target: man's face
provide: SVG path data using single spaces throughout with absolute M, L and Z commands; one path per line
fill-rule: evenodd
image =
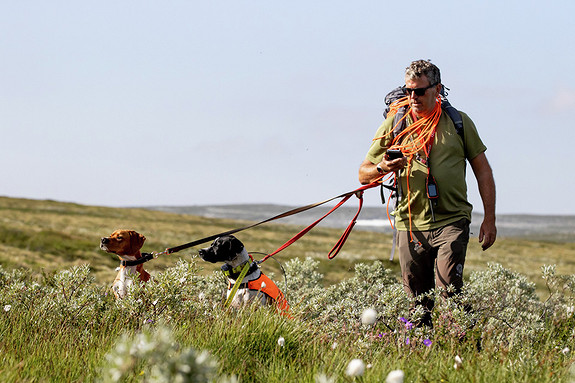
M 409 102 L 413 112 L 418 119 L 429 114 L 433 109 L 435 105 L 437 96 L 438 96 L 440 90 L 441 84 L 436 84 L 435 86 L 428 88 L 422 96 L 418 96 L 415 92 L 408 92 Z M 422 76 L 414 79 L 405 79 L 406 88 L 414 89 L 421 88 L 426 88 L 431 85 L 426 76 Z

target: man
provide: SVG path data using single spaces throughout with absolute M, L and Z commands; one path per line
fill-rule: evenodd
M 405 107 L 405 127 L 402 131 L 395 127 L 393 108 L 377 132 L 374 140 L 359 170 L 359 181 L 363 184 L 368 184 L 383 174 L 394 172 L 398 179 L 398 201 L 395 212 L 399 258 L 405 291 L 416 297 L 428 292 L 436 286 L 443 288 L 444 295 L 448 295 L 447 291 L 459 292 L 463 285 L 462 275 L 469 235 L 472 205 L 468 202 L 465 175 L 467 158 L 476 177 L 484 209 L 484 218 L 479 231 L 479 240 L 484 250 L 488 249 L 496 240 L 495 209 L 495 185 L 492 171 L 485 154 L 486 147 L 482 142 L 472 121 L 465 113 L 460 112 L 463 122 L 463 134 L 458 134 L 451 118 L 441 107 L 440 94 L 442 87 L 439 69 L 429 61 L 419 60 L 411 63 L 405 73 L 405 99 L 399 100 Z M 420 301 L 426 312 L 420 323 L 431 326 L 431 312 L 434 303 L 432 299 L 424 297 Z M 392 159 L 386 152 L 390 147 L 402 150 L 400 158 Z

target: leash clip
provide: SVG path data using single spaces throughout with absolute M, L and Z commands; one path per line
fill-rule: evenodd
M 169 255 L 169 249 L 167 249 L 161 252 L 152 252 L 151 255 L 152 255 L 154 259 L 156 259 L 161 255 Z

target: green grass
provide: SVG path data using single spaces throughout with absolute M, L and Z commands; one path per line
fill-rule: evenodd
M 294 305 L 294 320 L 263 310 L 226 311 L 218 304 L 197 298 L 200 289 L 217 289 L 223 279 L 203 282 L 192 277 L 212 278 L 220 266 L 195 261 L 196 248 L 161 257 L 145 265 L 158 281 L 134 291 L 134 297 L 117 303 L 107 286 L 114 280 L 118 258 L 99 250 L 99 239 L 119 228 L 134 229 L 147 237 L 143 252 L 159 251 L 216 233 L 243 226 L 247 223 L 135 209 L 97 207 L 46 201 L 0 198 L 0 263 L 5 271 L 0 281 L 0 375 L 5 382 L 88 382 L 101 380 L 111 362 L 106 358 L 127 334 L 129 338 L 160 328 L 168 328 L 178 348 L 161 355 L 162 343 L 157 344 L 157 355 L 150 354 L 148 359 L 134 359 L 122 381 L 152 381 L 151 368 L 189 348 L 209 351 L 218 361 L 216 375 L 222 377 L 235 375 L 243 382 L 313 382 L 320 373 L 339 381 L 382 382 L 390 370 L 401 369 L 406 372 L 406 382 L 560 382 L 571 380 L 569 369 L 573 360 L 571 352 L 561 353 L 564 347 L 575 348 L 574 334 L 575 320 L 572 316 L 548 314 L 542 321 L 545 327 L 535 330 L 495 318 L 497 314 L 489 314 L 461 340 L 452 334 L 450 327 L 436 326 L 433 333 L 402 333 L 401 325 L 393 315 L 370 329 L 354 323 L 353 314 L 336 311 L 333 317 L 323 316 L 329 299 L 317 300 L 317 316 L 308 300 Z M 274 258 L 284 265 L 294 258 L 312 258 L 318 262 L 317 271 L 324 276 L 321 283 L 328 296 L 346 310 L 349 299 L 340 294 L 364 290 L 361 277 L 354 280 L 357 264 L 380 260 L 392 279 L 398 280 L 399 272 L 397 261 L 388 261 L 391 237 L 378 233 L 354 231 L 340 254 L 330 262 L 326 256 L 342 231 L 319 227 Z M 465 275 L 487 270 L 487 262 L 495 262 L 526 277 L 533 284 L 542 301 L 550 297 L 546 282 L 541 276 L 541 266 L 555 263 L 557 275 L 575 275 L 575 244 L 500 238 L 492 249 L 484 253 L 476 241 L 470 243 Z M 268 253 L 276 249 L 302 228 L 296 226 L 268 224 L 236 234 L 249 250 Z M 347 377 L 344 372 L 349 360 L 360 358 L 371 365 L 360 379 Z M 277 263 L 270 259 L 261 268 L 283 288 L 283 277 Z M 526 292 L 513 290 L 521 284 L 510 283 L 491 298 L 495 305 L 507 292 L 514 297 L 524 297 Z M 173 271 L 180 258 L 192 265 L 186 284 L 180 284 L 181 275 Z M 453 369 L 454 355 L 460 355 L 464 361 L 463 369 Z M 421 339 L 434 335 L 431 347 L 422 346 Z M 489 306 L 489 290 L 485 290 L 485 311 Z M 520 304 L 507 297 L 510 309 Z M 282 348 L 276 343 L 279 336 L 286 339 Z M 404 344 L 406 335 L 412 336 L 410 345 Z M 533 301 L 522 302 L 528 311 Z M 482 339 L 482 350 L 477 349 L 477 339 Z M 441 312 L 452 312 L 448 305 Z
M 205 316 L 193 312 L 177 317 L 169 327 L 180 347 L 207 350 L 220 361 L 217 373 L 221 376 L 235 375 L 243 382 L 311 382 L 321 373 L 342 381 L 355 381 L 343 374 L 351 358 L 359 357 L 372 365 L 361 378 L 356 379 L 361 382 L 382 382 L 389 371 L 399 369 L 405 370 L 407 382 L 551 382 L 566 381 L 570 360 L 557 352 L 551 352 L 546 342 L 534 343 L 532 352 L 515 355 L 496 344 L 485 343 L 482 351 L 478 352 L 473 341 L 460 343 L 454 339 L 437 340 L 431 347 L 417 346 L 407 347 L 387 339 L 379 339 L 376 331 L 357 330 L 330 334 L 301 320 L 289 320 L 265 310 L 224 311 L 220 308 Z M 138 323 L 124 321 L 121 316 L 116 316 L 113 302 L 108 296 L 101 321 L 97 320 L 88 328 L 65 321 L 46 323 L 42 320 L 54 319 L 52 313 L 46 318 L 37 317 L 33 308 L 8 315 L 0 315 L 1 355 L 0 373 L 4 382 L 62 382 L 97 381 L 108 363 L 105 354 L 111 350 L 118 339 L 127 334 L 133 337 L 142 330 Z M 157 346 L 149 357 L 134 360 L 121 381 L 149 381 L 149 368 L 159 362 L 152 358 L 170 358 L 172 354 L 163 354 Z M 460 355 L 464 362 L 462 371 L 452 368 L 455 355 Z M 558 335 L 549 330 L 543 340 L 553 340 Z M 120 354 L 116 358 L 126 364 L 127 354 Z M 277 342 L 280 336 L 287 340 L 282 348 Z M 566 331 L 566 325 L 560 331 Z

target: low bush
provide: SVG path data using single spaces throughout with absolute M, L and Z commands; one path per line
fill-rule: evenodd
M 175 266 L 156 274 L 150 283 L 134 283 L 125 299 L 116 300 L 108 288 L 95 284 L 87 265 L 77 266 L 38 279 L 23 271 L 0 269 L 0 369 L 4 381 L 196 382 L 201 381 L 240 382 L 327 382 L 344 381 L 383 382 L 393 370 L 394 377 L 404 376 L 405 381 L 493 382 L 554 382 L 570 380 L 575 326 L 575 282 L 572 276 L 557 275 L 553 266 L 543 266 L 542 274 L 549 291 L 548 299 L 541 301 L 526 277 L 491 263 L 486 270 L 472 272 L 462 293 L 457 297 L 444 299 L 438 290 L 431 293 L 436 301 L 431 328 L 414 326 L 418 313 L 411 310 L 413 303 L 400 284 L 380 262 L 356 265 L 354 277 L 324 288 L 317 261 L 308 258 L 291 260 L 285 264 L 285 276 L 274 277 L 290 301 L 292 318 L 279 315 L 272 309 L 249 307 L 239 310 L 225 310 L 222 303 L 227 282 L 220 272 L 201 276 L 195 260 L 178 262 Z

